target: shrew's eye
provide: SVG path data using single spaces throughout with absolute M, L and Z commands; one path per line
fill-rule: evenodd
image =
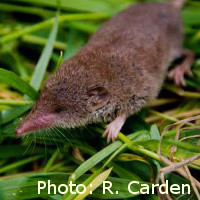
M 62 108 L 59 107 L 55 109 L 56 114 L 57 113 L 61 113 L 63 111 Z

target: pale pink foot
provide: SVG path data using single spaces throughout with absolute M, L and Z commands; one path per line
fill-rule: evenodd
M 168 77 L 173 80 L 174 80 L 175 84 L 181 86 L 179 85 L 185 86 L 186 84 L 184 77 L 184 75 L 192 76 L 192 73 L 191 68 L 194 58 L 194 53 L 192 51 L 185 49 L 184 49 L 182 53 L 185 57 L 185 59 L 182 64 L 178 65 L 175 69 L 171 70 L 168 74 Z
M 179 86 L 186 86 L 186 81 L 185 83 L 184 75 L 192 76 L 192 72 L 190 68 L 189 70 L 189 67 L 182 65 L 177 66 L 175 69 L 171 70 L 168 74 L 168 77 L 173 80 L 174 80 L 175 84 Z
M 116 119 L 109 124 L 108 125 L 106 128 L 105 132 L 103 133 L 103 137 L 107 137 L 107 142 L 113 141 L 114 142 L 117 138 L 118 134 L 120 131 L 125 122 L 126 118 L 126 115 L 125 114 L 118 116 Z

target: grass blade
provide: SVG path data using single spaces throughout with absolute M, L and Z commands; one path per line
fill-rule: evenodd
M 24 94 L 28 95 L 31 99 L 35 99 L 37 97 L 37 93 L 29 84 L 24 81 L 18 76 L 14 73 L 12 72 L 1 68 L 0 71 L 0 81 L 7 84 L 16 89 Z
M 12 109 L 2 111 L 0 115 L 0 125 L 10 122 L 23 114 L 28 110 L 30 109 L 31 105 L 27 105 L 25 106 L 18 106 Z
M 45 74 L 48 64 L 50 60 L 53 49 L 54 43 L 55 42 L 58 29 L 58 21 L 59 13 L 58 11 L 55 19 L 55 23 L 53 27 L 49 36 L 49 38 L 46 44 L 41 56 L 36 66 L 30 82 L 30 84 L 34 89 L 38 91 L 39 90 Z
M 80 194 L 73 200 L 81 200 L 83 199 L 90 194 L 90 191 L 93 191 L 100 186 L 103 182 L 104 181 L 107 179 L 110 174 L 112 170 L 112 168 L 111 168 L 107 170 L 98 175 L 97 177 L 93 179 L 89 185 L 86 188 L 86 192 L 84 194 Z M 90 185 L 91 183 L 92 187 L 90 187 Z
M 46 28 L 50 27 L 54 22 L 55 20 L 56 19 L 53 18 L 49 19 L 40 23 L 38 23 L 34 25 L 26 27 L 21 30 L 10 34 L 2 37 L 0 39 L 0 44 L 6 43 L 7 42 L 18 38 L 28 33 L 29 33 L 40 30 Z M 58 20 L 59 23 L 62 23 L 66 21 L 70 21 L 85 20 L 95 20 L 106 19 L 110 17 L 111 16 L 105 13 L 90 13 L 88 14 L 69 14 L 61 15 Z
M 39 159 L 40 158 L 42 157 L 40 156 L 36 156 L 34 157 L 27 158 L 23 160 L 21 160 L 19 161 L 6 166 L 0 169 L 0 173 L 3 173 L 8 171 L 12 169 L 14 169 L 20 166 L 22 166 L 26 164 Z

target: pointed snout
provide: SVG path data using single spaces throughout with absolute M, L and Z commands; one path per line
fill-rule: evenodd
M 15 135 L 18 136 L 23 135 L 23 130 L 19 128 L 18 127 L 15 131 Z
M 35 130 L 37 130 L 37 126 L 34 126 L 34 124 L 30 124 L 29 122 L 26 122 L 22 124 L 15 130 L 15 135 L 18 136 L 24 135 Z
M 53 125 L 53 115 L 49 114 L 43 115 L 45 114 L 38 116 L 31 116 L 27 118 L 19 125 L 15 131 L 15 135 L 18 136 L 24 135 L 29 133 L 32 132 L 36 131 L 49 127 Z

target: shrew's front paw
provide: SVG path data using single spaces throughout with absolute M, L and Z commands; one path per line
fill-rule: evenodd
M 107 137 L 107 142 L 113 141 L 112 142 L 116 141 L 118 134 L 120 131 L 125 122 L 126 118 L 126 115 L 124 114 L 119 116 L 116 119 L 109 124 L 108 125 L 106 128 L 105 132 L 103 133 L 103 137 Z

